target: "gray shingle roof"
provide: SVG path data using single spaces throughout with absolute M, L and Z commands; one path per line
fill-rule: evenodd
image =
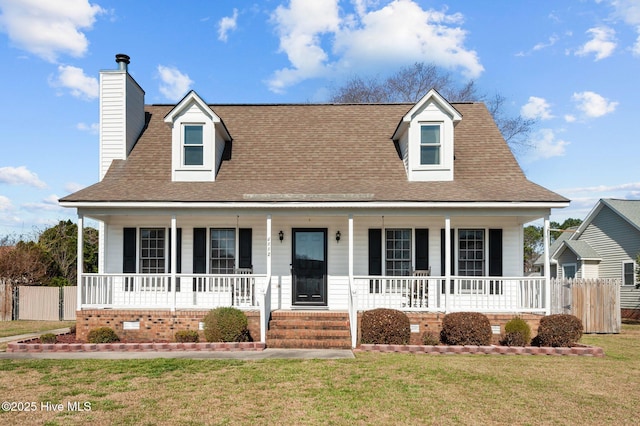
M 578 260 L 601 260 L 600 256 L 587 242 L 579 240 L 565 240 L 564 245 L 574 252 L 578 258 Z
M 639 230 L 640 230 L 640 200 L 632 200 L 610 199 L 602 199 L 601 202 L 609 207 L 618 214 L 625 219 Z
M 249 201 L 342 201 L 355 199 L 361 201 L 500 202 L 536 202 L 567 203 L 567 199 L 527 180 L 484 105 L 480 103 L 452 104 L 464 117 L 455 129 L 454 180 L 449 182 L 409 182 L 403 164 L 391 139 L 400 119 L 414 106 L 410 104 L 347 105 L 315 104 L 291 105 L 210 105 L 214 112 L 220 116 L 233 139 L 230 158 L 222 162 L 215 182 L 171 182 L 171 130 L 162 120 L 173 106 L 152 105 L 144 107 L 151 119 L 127 160 L 115 160 L 101 182 L 63 198 L 65 202 L 164 201 L 200 202 Z

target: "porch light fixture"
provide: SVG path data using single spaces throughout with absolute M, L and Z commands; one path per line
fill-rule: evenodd
M 282 243 L 282 242 L 284 238 L 284 234 L 282 230 L 280 230 L 278 235 L 279 237 L 280 242 Z
M 341 234 L 339 230 L 336 232 L 335 239 L 336 237 L 336 242 L 339 242 L 341 238 Z

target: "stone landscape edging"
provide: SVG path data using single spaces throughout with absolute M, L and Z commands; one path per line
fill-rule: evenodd
M 379 344 L 362 344 L 354 351 L 371 352 L 378 352 L 387 353 L 391 352 L 400 353 L 421 353 L 433 355 L 473 354 L 500 355 L 541 355 L 564 356 L 581 356 L 604 357 L 604 352 L 602 348 L 594 346 L 582 345 L 571 347 L 549 347 L 527 346 L 523 347 L 513 346 L 499 346 L 495 345 L 483 346 L 479 346 L 471 345 L 467 346 L 445 345 L 401 345 Z
M 61 343 L 51 344 L 14 342 L 7 345 L 7 352 L 76 352 L 158 352 L 181 351 L 261 351 L 265 349 L 265 344 L 258 342 L 207 343 L 105 343 L 100 344 L 82 343 Z

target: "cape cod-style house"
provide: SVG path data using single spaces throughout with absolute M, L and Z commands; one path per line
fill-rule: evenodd
M 253 338 L 272 346 L 356 346 L 359 312 L 381 306 L 408 312 L 415 336 L 436 326 L 443 313 L 462 310 L 488 313 L 496 327 L 517 313 L 534 317 L 549 313 L 549 276 L 525 277 L 523 273 L 523 224 L 542 218 L 548 230 L 550 209 L 568 206 L 565 198 L 527 180 L 483 103 L 450 103 L 433 89 L 415 104 L 292 104 L 227 105 L 209 104 L 192 90 L 176 105 L 144 105 L 144 92 L 128 72 L 129 56 L 117 54 L 118 69 L 100 72 L 100 182 L 60 199 L 63 206 L 77 209 L 80 234 L 86 217 L 100 223 L 99 273 L 78 272 L 77 329 L 81 336 L 96 325 L 108 325 L 125 334 L 170 339 L 177 330 L 197 327 L 204 314 L 216 306 L 235 306 L 247 312 Z M 312 343 L 308 324 L 278 333 L 283 319 L 287 316 L 316 323 L 327 320 L 315 336 L 328 338 L 324 343 Z

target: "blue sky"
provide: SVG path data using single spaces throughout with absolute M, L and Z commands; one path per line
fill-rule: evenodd
M 209 103 L 277 103 L 326 101 L 331 90 L 353 76 L 384 76 L 414 62 L 434 63 L 450 71 L 457 80 L 474 79 L 481 91 L 490 95 L 499 93 L 507 99 L 506 113 L 538 119 L 531 141 L 534 147 L 517 155 L 528 178 L 573 200 L 569 208 L 553 211 L 551 219 L 561 222 L 568 217 L 584 217 L 600 197 L 640 198 L 640 179 L 637 172 L 640 144 L 636 134 L 640 100 L 637 77 L 640 73 L 640 0 L 467 1 L 395 0 L 310 0 L 149 2 L 117 0 L 0 0 L 0 50 L 2 61 L 0 120 L 0 235 L 30 235 L 62 219 L 75 218 L 75 211 L 58 207 L 57 199 L 98 180 L 98 74 L 100 69 L 115 69 L 114 54 L 123 52 L 131 56 L 130 72 L 146 92 L 146 103 L 174 103 L 193 88 Z

